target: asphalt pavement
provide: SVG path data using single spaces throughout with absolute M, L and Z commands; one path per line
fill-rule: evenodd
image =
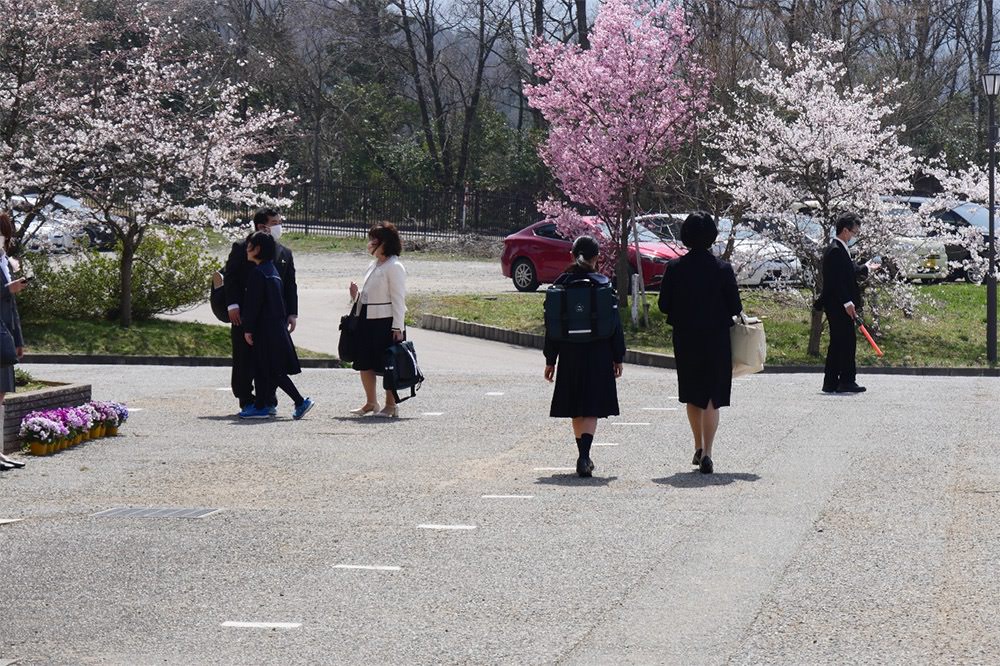
M 346 415 L 360 400 L 360 384 L 351 370 L 308 370 L 295 380 L 318 405 L 303 421 L 292 421 L 284 398 L 275 422 L 240 423 L 223 368 L 36 366 L 28 369 L 43 378 L 93 383 L 95 397 L 124 400 L 137 410 L 116 439 L 89 443 L 0 475 L 0 519 L 22 520 L 0 525 L 0 658 L 21 664 L 606 663 L 669 664 L 776 663 L 995 663 L 1000 658 L 998 549 L 997 380 L 972 378 L 863 377 L 870 391 L 858 397 L 820 394 L 818 375 L 763 375 L 736 382 L 733 407 L 724 410 L 711 477 L 691 471 L 688 432 L 671 371 L 628 367 L 620 383 L 623 416 L 600 423 L 594 455 L 596 476 L 582 481 L 571 473 L 576 450 L 566 421 L 546 417 L 551 387 L 542 380 L 540 352 L 460 338 L 479 349 L 477 367 L 425 361 L 426 385 L 392 422 Z M 218 509 L 203 518 L 105 517 L 96 514 L 117 508 Z

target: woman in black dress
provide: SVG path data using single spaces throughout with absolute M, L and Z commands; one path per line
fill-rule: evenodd
M 288 328 L 288 318 L 283 295 L 282 280 L 273 262 L 276 255 L 276 242 L 269 232 L 257 231 L 249 237 L 246 246 L 247 260 L 257 265 L 247 276 L 246 290 L 241 315 L 246 343 L 250 345 L 254 364 L 255 403 L 246 407 L 240 414 L 241 418 L 263 419 L 271 416 L 270 408 L 276 389 L 280 388 L 294 401 L 293 419 L 301 419 L 314 405 L 312 400 L 301 395 L 288 375 L 301 373 L 299 361 Z
M 673 345 L 679 389 L 679 401 L 687 404 L 687 415 L 694 438 L 695 452 L 692 464 L 699 466 L 702 473 L 713 473 L 712 446 L 719 422 L 719 408 L 729 406 L 732 380 L 732 362 L 730 332 L 734 316 L 743 310 L 734 272 L 730 264 L 716 257 L 709 251 L 719 232 L 714 221 L 708 212 L 696 212 L 687 217 L 681 227 L 681 240 L 690 249 L 686 255 L 669 263 L 663 275 L 659 298 L 659 307 L 673 328 Z
M 624 336 L 615 303 L 615 326 L 613 335 L 607 339 L 585 342 L 559 342 L 547 336 L 544 345 L 545 366 L 544 377 L 551 383 L 555 375 L 555 385 L 550 412 L 550 417 L 568 417 L 572 419 L 572 425 L 578 449 L 577 474 L 582 477 L 591 477 L 594 466 L 590 454 L 598 419 L 619 414 L 616 381 L 622 374 L 622 365 L 625 353 Z M 596 284 L 608 284 L 608 278 L 596 272 L 599 249 L 598 243 L 588 235 L 576 238 L 572 250 L 575 261 L 554 283 L 560 285 L 576 278 L 586 277 Z
M 23 278 L 14 280 L 13 275 L 16 268 L 16 262 L 8 256 L 13 246 L 16 233 L 13 221 L 9 213 L 0 210 L 0 280 L 0 321 L 13 337 L 17 358 L 22 358 L 24 351 L 24 344 L 15 295 L 26 287 L 27 281 Z M 14 365 L 0 367 L 0 423 L 3 423 L 5 413 L 4 400 L 6 393 L 15 391 L 15 380 Z M 0 471 L 17 468 L 23 468 L 25 464 L 7 457 L 3 453 L 2 441 L 0 443 Z

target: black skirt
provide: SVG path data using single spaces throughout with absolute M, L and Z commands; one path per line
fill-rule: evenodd
M 556 378 L 550 411 L 550 417 L 605 417 L 619 414 L 616 380 L 614 376 L 612 339 L 586 343 L 568 343 L 560 345 L 557 365 Z
M 379 375 L 384 374 L 384 353 L 393 344 L 392 331 L 392 317 L 373 319 L 367 319 L 367 305 L 362 305 L 358 322 L 357 337 L 357 347 L 354 361 L 352 365 L 353 369 L 359 371 L 374 371 Z
M 679 402 L 692 404 L 703 409 L 708 407 L 709 401 L 716 407 L 729 406 L 732 381 L 732 361 L 730 331 L 727 327 L 708 332 L 700 331 L 684 331 L 674 327 L 673 344 L 678 382 L 678 390 Z

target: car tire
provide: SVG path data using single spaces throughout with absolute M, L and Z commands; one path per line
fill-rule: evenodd
M 524 259 L 519 259 L 513 265 L 511 271 L 512 280 L 516 289 L 522 292 L 533 292 L 537 290 L 539 286 L 536 270 L 530 260 Z
M 965 272 L 965 281 L 970 284 L 975 284 L 979 285 L 984 284 L 986 277 L 986 270 L 979 269 L 971 272 L 971 274 L 967 269 Z

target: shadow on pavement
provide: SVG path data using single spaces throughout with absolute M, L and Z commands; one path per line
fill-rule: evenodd
M 557 474 L 546 477 L 539 477 L 535 483 L 540 484 L 564 486 L 606 486 L 617 479 L 617 476 L 602 477 L 596 476 L 588 478 L 579 477 L 575 474 Z
M 761 478 L 758 474 L 746 473 L 724 473 L 702 474 L 697 470 L 686 473 L 678 473 L 668 477 L 653 479 L 654 483 L 681 488 L 693 488 L 710 486 L 727 485 L 737 481 L 755 482 Z
M 363 417 L 353 416 L 334 416 L 329 418 L 335 421 L 359 424 L 385 424 L 395 422 L 402 422 L 415 420 L 415 417 L 410 417 L 400 416 L 393 418 L 387 418 L 367 416 Z

